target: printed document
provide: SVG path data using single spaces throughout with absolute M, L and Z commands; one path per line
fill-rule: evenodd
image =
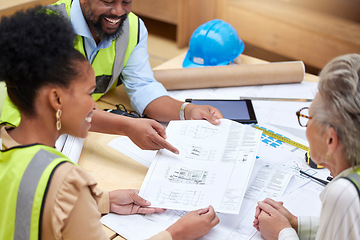
M 254 218 L 255 210 L 258 201 L 270 197 L 277 200 L 282 196 L 284 191 L 290 180 L 291 175 L 284 172 L 276 167 L 269 166 L 268 163 L 259 158 L 255 162 L 254 168 L 251 175 L 249 184 L 243 200 L 239 214 L 232 214 L 216 213 L 220 219 L 220 223 L 216 226 L 205 236 L 200 239 L 207 240 L 227 239 L 234 240 L 248 240 L 256 234 L 256 230 L 252 225 Z M 121 215 L 110 213 L 101 218 L 101 222 L 125 238 L 131 240 L 137 240 L 148 239 L 152 236 L 166 229 L 187 213 L 186 211 L 172 210 L 168 210 L 162 213 L 145 215 Z
M 167 150 L 160 150 L 153 161 L 140 190 L 140 195 L 151 202 L 153 207 L 190 211 L 212 205 L 217 212 L 235 214 L 239 214 L 240 209 L 254 164 L 262 132 L 248 125 L 244 125 L 227 119 L 222 119 L 220 125 L 213 125 L 205 120 L 171 121 L 166 130 L 167 140 L 180 151 L 179 155 L 174 154 Z
M 256 159 L 244 197 L 239 214 L 232 214 L 216 213 L 220 219 L 220 223 L 216 226 L 205 236 L 200 239 L 209 240 L 223 239 L 236 240 L 263 239 L 253 226 L 254 215 L 257 202 L 263 200 L 267 197 L 283 201 L 285 206 L 296 216 L 320 216 L 321 202 L 318 196 L 324 187 L 299 173 L 300 169 L 314 176 L 325 179 L 329 175 L 329 171 L 325 169 L 313 169 L 308 166 L 304 159 L 305 151 L 271 137 L 263 134 L 261 138 L 260 144 Z M 108 214 L 101 218 L 101 222 L 127 239 L 134 240 L 147 239 L 156 234 L 164 230 L 185 214 L 188 212 L 177 210 L 168 210 L 162 213 L 146 215 L 127 215 Z M 290 138 L 293 139 L 293 136 L 278 131 L 278 129 L 267 129 Z
M 81 153 L 84 143 L 85 139 L 72 136 L 67 134 L 62 134 L 58 139 L 55 144 L 56 150 L 60 151 L 72 161 L 75 163 L 78 163 Z

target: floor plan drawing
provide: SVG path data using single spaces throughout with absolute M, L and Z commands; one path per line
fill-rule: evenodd
M 167 141 L 180 150 L 178 155 L 166 150 L 160 150 L 155 157 L 148 171 L 140 191 L 140 195 L 151 202 L 154 207 L 188 211 L 205 207 L 212 205 L 219 212 L 235 214 L 239 213 L 241 205 L 255 160 L 258 147 L 260 143 L 261 131 L 250 126 L 241 124 L 227 119 L 222 119 L 220 125 L 213 125 L 207 121 L 203 120 L 171 121 L 166 129 Z
M 163 189 L 159 189 L 156 200 L 160 203 L 163 204 L 180 204 L 198 206 L 201 202 L 204 195 L 201 191 L 193 190 L 180 191 L 180 190 L 177 191 L 176 189 L 172 190 Z
M 173 183 L 178 183 L 195 184 L 199 184 L 204 185 L 206 182 L 208 175 L 208 171 L 200 170 L 193 170 L 181 167 L 180 169 L 173 169 L 169 168 L 167 175 L 168 180 Z

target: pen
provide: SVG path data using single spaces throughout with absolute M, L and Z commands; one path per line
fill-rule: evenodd
M 329 182 L 315 177 L 301 170 L 300 169 L 300 174 L 303 174 L 311 178 L 312 179 L 317 181 L 325 185 L 327 185 Z
M 284 98 L 268 97 L 240 97 L 240 100 L 244 100 L 246 99 L 251 100 L 268 101 L 283 101 L 300 102 L 312 102 L 312 99 L 308 99 L 294 98 Z

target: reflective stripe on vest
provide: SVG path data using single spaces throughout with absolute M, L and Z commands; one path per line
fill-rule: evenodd
M 29 164 L 25 171 L 20 183 L 17 200 L 16 208 L 15 227 L 14 240 L 21 239 L 30 239 L 30 235 L 31 233 L 30 228 L 32 220 L 32 215 L 33 203 L 38 184 L 42 175 L 44 171 L 49 165 L 52 161 L 59 157 L 59 156 L 44 150 L 40 149 L 35 155 Z
M 35 144 L 36 145 L 20 146 L 0 151 L 0 181 L 2 185 L 0 189 L 0 239 L 21 239 L 34 240 L 39 239 L 40 232 L 42 210 L 46 197 L 46 190 L 50 182 L 50 178 L 55 168 L 63 162 L 72 162 L 55 149 L 47 146 Z
M 355 172 L 349 175 L 344 177 L 344 178 L 349 180 L 354 185 L 357 190 L 359 197 L 360 200 L 360 169 Z

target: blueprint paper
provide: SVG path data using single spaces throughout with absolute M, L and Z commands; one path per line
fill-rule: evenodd
M 263 239 L 260 234 L 252 227 L 257 202 L 269 197 L 279 201 L 280 200 L 284 202 L 284 206 L 296 216 L 320 216 L 321 202 L 318 196 L 324 187 L 299 174 L 300 169 L 317 177 L 326 178 L 330 172 L 326 169 L 312 169 L 305 162 L 304 157 L 305 151 L 288 144 L 272 138 L 266 135 L 262 135 L 258 152 L 249 183 L 241 207 L 239 214 L 228 214 L 216 213 L 220 219 L 220 223 L 216 226 L 205 236 L 200 239 L 209 240 L 225 239 L 234 240 Z M 168 210 L 159 214 L 128 216 L 113 214 L 108 214 L 101 219 L 101 222 L 113 230 L 127 239 L 133 240 L 142 239 L 147 239 L 165 229 L 175 222 L 182 216 L 187 213 L 186 211 Z M 270 130 L 288 137 L 294 139 L 291 135 L 272 127 L 271 126 Z M 270 126 L 265 125 L 261 126 L 266 128 Z
M 255 159 L 260 141 L 261 131 L 255 129 L 248 125 L 244 125 L 227 119 L 222 119 L 220 125 L 213 125 L 206 120 L 171 121 L 166 130 L 168 141 L 180 151 L 179 156 L 165 150 L 160 150 L 153 161 L 140 190 L 140 195 L 152 203 L 153 207 L 190 211 L 212 205 L 217 212 L 239 214 L 241 205 L 254 164 Z
M 72 136 L 67 134 L 62 134 L 58 139 L 55 144 L 56 150 L 60 151 L 72 161 L 75 163 L 78 163 L 81 154 L 85 139 Z
M 254 219 L 255 210 L 258 199 L 263 199 L 267 197 L 271 197 L 277 200 L 281 197 L 290 179 L 291 175 L 283 172 L 275 167 L 271 167 L 264 161 L 257 159 L 250 178 L 250 184 L 247 189 L 239 214 L 230 214 L 216 213 L 221 222 L 216 226 L 205 236 L 200 239 L 207 240 L 230 239 L 238 240 L 241 239 L 249 239 L 256 234 L 256 229 L 253 228 L 252 223 Z M 148 239 L 152 236 L 166 229 L 187 213 L 186 211 L 172 210 L 167 210 L 166 212 L 146 215 L 119 215 L 110 213 L 101 218 L 101 222 L 111 229 L 127 239 L 132 240 L 137 240 Z

